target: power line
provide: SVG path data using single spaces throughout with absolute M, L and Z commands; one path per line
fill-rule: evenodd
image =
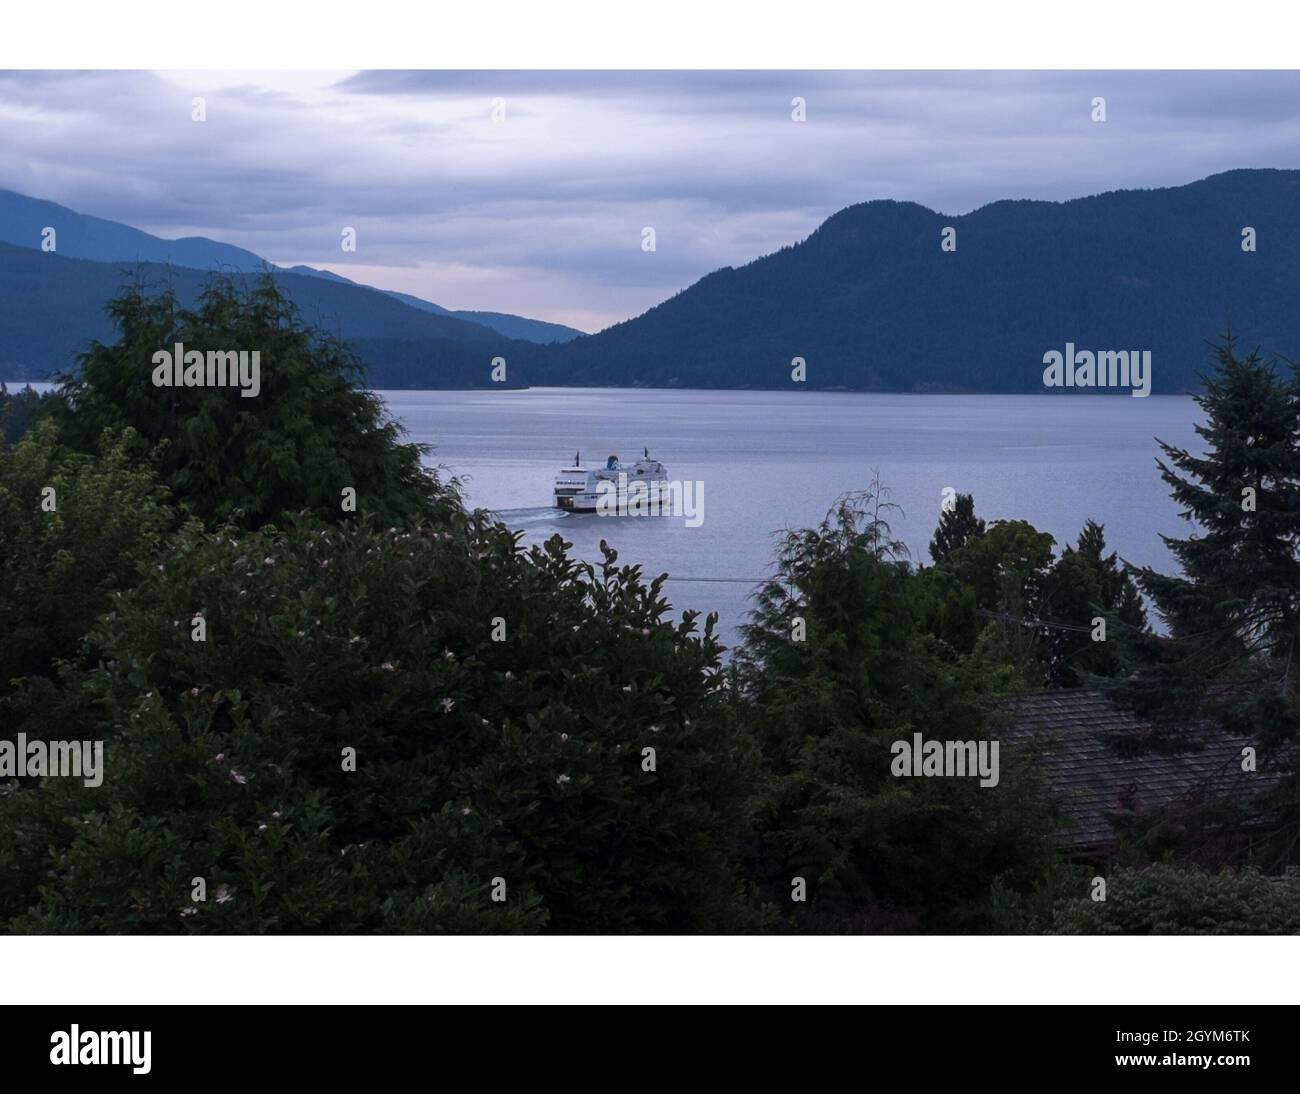
M 765 584 L 770 578 L 754 579 L 739 577 L 680 576 L 668 575 L 665 580 L 672 581 L 680 581 L 726 583 L 740 583 L 750 585 Z
M 1039 620 L 1030 620 L 1004 613 L 995 612 L 985 609 L 977 609 L 977 613 L 985 617 L 1005 622 L 1012 622 L 1028 627 L 1053 629 L 1085 633 L 1091 633 L 1092 628 L 1088 626 L 1057 623 L 1051 623 Z

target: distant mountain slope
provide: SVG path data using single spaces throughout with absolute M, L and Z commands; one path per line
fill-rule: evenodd
M 1248 345 L 1300 359 L 1300 170 L 1238 170 L 1170 189 L 1114 192 L 1065 202 L 1000 201 L 961 216 L 946 216 L 910 203 L 873 200 L 829 217 L 808 239 L 737 269 L 723 268 L 638 317 L 592 335 L 546 346 L 509 337 L 524 320 L 492 313 L 452 313 L 428 302 L 355 284 L 337 275 L 310 269 L 275 274 L 305 313 L 358 344 L 375 386 L 484 386 L 492 356 L 507 357 L 511 385 L 523 382 L 578 386 L 633 385 L 918 391 L 1042 392 L 1043 354 L 1072 342 L 1079 350 L 1152 350 L 1155 392 L 1195 391 L 1207 362 L 1207 341 L 1230 325 Z M 101 308 L 135 267 L 71 258 L 61 231 L 58 254 L 0 243 L 0 369 L 19 379 L 68 368 L 85 338 L 109 334 Z M 182 268 L 172 271 L 182 295 L 195 293 L 206 275 Z M 794 356 L 806 360 L 807 385 L 790 381 Z M 1257 231 L 1258 252 L 1241 251 L 1244 227 Z M 957 251 L 941 250 L 941 230 L 956 228 Z M 159 281 L 165 272 L 156 266 L 147 275 Z
M 375 289 L 276 271 L 273 275 L 306 319 L 353 343 L 366 365 L 369 383 L 375 387 L 456 387 L 519 386 L 526 378 L 526 356 L 541 347 L 510 339 L 479 324 L 414 309 Z M 211 275 L 194 269 L 151 264 L 94 262 L 0 243 L 0 375 L 18 379 L 39 379 L 74 367 L 76 355 L 90 339 L 109 340 L 113 329 L 102 308 L 136 275 L 157 286 L 170 279 L 183 303 L 194 301 Z M 509 385 L 491 384 L 491 362 L 496 355 L 507 358 Z
M 560 384 L 1016 392 L 1042 392 L 1043 354 L 1073 341 L 1078 349 L 1151 349 L 1155 392 L 1193 391 L 1208 359 L 1205 342 L 1230 325 L 1250 344 L 1300 359 L 1300 170 L 1237 170 L 1172 189 L 1115 192 L 1066 202 L 1001 201 L 961 216 L 947 216 L 910 203 L 880 200 L 853 206 L 830 217 L 806 240 L 739 268 L 722 268 L 637 318 L 551 350 L 543 358 L 536 382 Z M 1258 233 L 1258 253 L 1242 252 L 1242 228 L 1250 226 Z M 808 384 L 791 383 L 793 357 L 806 359 Z M 941 251 L 941 229 L 956 228 L 956 251 Z
M 457 317 L 489 327 L 508 337 L 541 344 L 558 344 L 565 343 L 587 336 L 585 332 L 559 324 L 502 313 L 472 310 L 459 310 L 449 313 Z
M 561 343 L 585 336 L 584 332 L 563 325 L 501 313 L 463 310 L 453 311 L 410 294 L 391 290 L 377 290 L 420 310 L 435 314 L 456 317 L 488 327 L 508 337 L 541 344 Z M 357 284 L 330 271 L 300 265 L 289 268 L 291 272 Z
M 120 223 L 79 213 L 62 205 L 0 189 L 0 242 L 22 247 L 41 249 L 45 228 L 55 228 L 55 252 L 61 256 L 104 262 L 153 262 L 187 267 L 201 271 L 254 272 L 273 265 L 251 251 L 202 237 L 167 240 Z M 386 294 L 429 313 L 456 317 L 487 327 L 510 338 L 541 343 L 560 342 L 583 336 L 583 332 L 557 324 L 491 312 L 453 312 L 408 294 L 391 292 Z M 292 267 L 289 272 L 369 289 L 333 272 L 305 266 Z
M 56 252 L 66 257 L 105 262 L 148 262 L 167 263 L 202 270 L 222 269 L 243 272 L 259 270 L 266 264 L 262 258 L 247 250 L 201 237 L 166 240 L 123 224 L 79 213 L 55 203 L 33 198 L 6 190 L 0 190 L 0 241 L 22 247 L 41 248 L 44 228 L 54 227 Z

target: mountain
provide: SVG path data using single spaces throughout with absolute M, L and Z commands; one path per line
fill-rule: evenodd
M 562 343 L 585 336 L 584 332 L 562 325 L 503 313 L 463 310 L 450 310 L 410 294 L 391 290 L 378 290 L 412 307 L 435 314 L 456 317 L 488 327 L 510 338 L 542 344 Z M 300 265 L 289 268 L 290 272 L 321 277 L 350 284 L 357 284 L 330 271 Z
M 44 229 L 55 228 L 55 252 L 66 257 L 105 262 L 143 262 L 168 263 L 203 270 L 222 269 L 245 272 L 260 270 L 267 264 L 262 258 L 247 250 L 200 237 L 165 240 L 123 224 L 79 213 L 55 203 L 25 196 L 12 191 L 0 190 L 0 242 L 28 248 L 41 248 Z
M 1300 170 L 1235 170 L 1176 188 L 1120 191 L 1063 202 L 1006 200 L 954 217 L 907 202 L 871 200 L 831 215 L 808 239 L 741 267 L 719 269 L 643 315 L 544 353 L 534 374 L 535 382 L 577 385 L 640 385 L 715 388 L 838 388 L 895 391 L 1043 392 L 1044 354 L 1072 342 L 1079 350 L 1152 350 L 1153 391 L 1168 393 L 1196 390 L 1208 359 L 1206 343 L 1229 326 L 1249 345 L 1300 359 Z M 807 383 L 791 382 L 791 359 L 806 360 Z M 1242 251 L 1242 230 L 1256 229 L 1258 252 Z M 941 250 L 941 230 L 956 228 L 956 251 Z
M 542 347 L 508 338 L 479 324 L 417 310 L 375 289 L 274 270 L 272 276 L 309 321 L 351 342 L 364 362 L 370 386 L 435 388 L 521 386 L 527 377 L 526 356 Z M 111 263 L 87 260 L 0 243 L 0 375 L 18 379 L 39 379 L 74 368 L 76 355 L 90 339 L 110 340 L 114 333 L 103 306 L 135 277 L 154 287 L 171 282 L 183 304 L 193 303 L 212 275 L 196 269 L 148 263 Z M 508 385 L 491 383 L 491 362 L 497 355 L 507 360 Z M 234 280 L 250 281 L 256 274 L 233 274 Z
M 1043 392 L 1044 353 L 1065 350 L 1151 350 L 1155 393 L 1197 391 L 1211 339 L 1230 326 L 1245 344 L 1300 360 L 1300 310 L 1294 302 L 1300 277 L 1300 170 L 1234 170 L 1180 187 L 1114 192 L 1062 202 L 1004 200 L 951 217 L 905 201 L 869 201 L 833 214 L 805 240 L 741 267 L 719 269 L 644 314 L 593 335 L 545 345 L 534 321 L 492 313 L 452 312 L 420 299 L 358 285 L 338 275 L 305 267 L 273 274 L 306 315 L 356 343 L 374 387 L 487 387 L 492 357 L 506 357 L 511 384 L 985 392 Z M 160 281 L 182 243 L 211 259 L 201 266 L 171 270 L 182 298 L 192 299 L 212 268 L 261 269 L 255 255 L 206 240 L 165 241 L 93 217 L 61 222 L 57 254 L 39 251 L 40 228 L 60 207 L 25 199 L 0 201 L 0 239 L 19 232 L 22 246 L 0 245 L 0 373 L 26 379 L 69 368 L 85 338 L 110 336 L 102 309 L 152 244 L 166 248 L 164 257 L 146 259 L 146 278 Z M 806 361 L 807 383 L 791 381 L 791 359 Z M 1254 228 L 1259 250 L 1242 251 L 1242 230 Z M 955 228 L 956 251 L 941 250 L 942 229 Z M 131 246 L 131 257 L 112 264 L 101 256 Z M 94 262 L 74 255 L 77 248 L 100 255 Z
M 12 191 L 0 190 L 0 242 L 22 247 L 41 249 L 46 228 L 54 228 L 54 252 L 65 257 L 112 263 L 135 262 L 169 264 L 203 271 L 254 272 L 277 267 L 250 251 L 202 237 L 167 240 L 117 222 L 82 214 L 53 202 L 32 198 Z M 422 311 L 459 318 L 483 326 L 511 338 L 542 343 L 560 342 L 583 336 L 583 332 L 557 324 L 494 312 L 454 312 L 408 294 L 390 292 L 386 294 Z M 300 265 L 286 271 L 365 289 L 370 288 L 328 271 Z

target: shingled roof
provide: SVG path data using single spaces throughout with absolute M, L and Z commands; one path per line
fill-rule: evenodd
M 1266 773 L 1244 773 L 1241 768 L 1242 748 L 1249 742 L 1202 725 L 1194 728 L 1202 749 L 1173 755 L 1149 752 L 1125 757 L 1108 741 L 1149 735 L 1151 724 L 1116 705 L 1101 691 L 1061 690 L 1031 694 L 1008 701 L 1009 725 L 1002 734 L 1008 748 L 1017 753 L 1032 752 L 1049 788 L 1070 822 L 1060 834 L 1062 848 L 1070 852 L 1107 851 L 1118 843 L 1114 821 L 1128 814 L 1149 814 L 1186 801 L 1257 792 L 1276 777 Z

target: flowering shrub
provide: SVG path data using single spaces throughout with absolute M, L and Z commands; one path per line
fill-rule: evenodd
M 58 778 L 0 797 L 0 911 L 10 930 L 100 932 L 615 932 L 732 930 L 744 917 L 733 860 L 751 758 L 744 736 L 717 716 L 720 647 L 709 619 L 700 633 L 693 615 L 673 625 L 658 586 L 608 552 L 601 568 L 570 560 L 559 538 L 522 550 L 516 534 L 477 513 L 436 526 L 321 525 L 311 520 L 251 532 L 186 525 L 138 587 L 121 594 L 90 635 L 87 664 L 65 671 L 61 694 L 63 736 L 105 740 L 105 784 L 95 790 Z M 28 688 L 13 700 L 17 710 L 39 698 Z M 192 900 L 196 877 L 203 879 L 207 900 Z

